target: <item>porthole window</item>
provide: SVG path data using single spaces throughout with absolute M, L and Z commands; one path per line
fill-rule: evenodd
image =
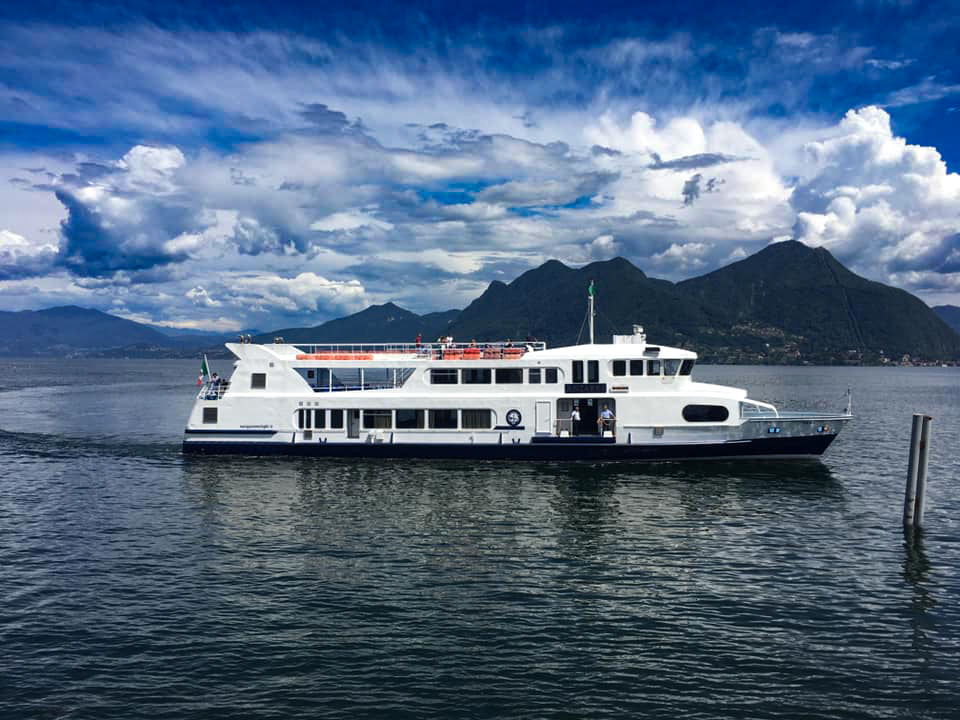
M 728 409 L 724 406 L 695 404 L 685 406 L 682 412 L 683 418 L 688 422 L 722 422 L 727 420 L 729 416 Z
M 266 373 L 251 373 L 251 389 L 265 389 L 266 385 Z
M 203 410 L 202 420 L 204 424 L 216 424 L 218 421 L 218 408 L 214 407 L 204 407 Z

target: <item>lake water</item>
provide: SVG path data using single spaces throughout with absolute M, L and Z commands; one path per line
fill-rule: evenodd
M 960 716 L 960 373 L 957 369 L 701 367 L 697 379 L 750 388 L 751 396 L 792 409 L 842 410 L 850 386 L 857 416 L 820 462 L 620 465 L 183 457 L 180 434 L 195 393 L 196 361 L 7 361 L 0 362 L 0 712 L 2 718 L 605 718 L 955 718 Z M 927 528 L 920 540 L 907 544 L 900 523 L 910 424 L 914 410 L 934 415 Z

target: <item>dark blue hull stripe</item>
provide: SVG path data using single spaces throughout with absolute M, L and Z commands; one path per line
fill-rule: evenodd
M 374 443 L 264 442 L 184 440 L 183 453 L 198 454 L 286 455 L 295 456 L 386 458 L 514 459 L 521 460 L 651 460 L 696 459 L 775 456 L 780 457 L 817 456 L 824 452 L 837 435 L 831 433 L 817 436 L 765 438 L 723 443 L 634 445 L 598 443 L 474 444 L 406 444 Z
M 184 432 L 189 435 L 237 435 L 260 436 L 271 436 L 276 434 L 281 431 L 268 429 L 186 429 Z

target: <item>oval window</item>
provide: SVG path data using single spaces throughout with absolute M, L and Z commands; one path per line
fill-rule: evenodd
M 682 414 L 684 419 L 688 422 L 722 422 L 728 419 L 729 415 L 728 409 L 724 406 L 710 405 L 688 405 L 683 408 Z

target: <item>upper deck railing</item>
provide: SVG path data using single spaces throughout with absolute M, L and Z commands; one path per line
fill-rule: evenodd
M 217 380 L 209 379 L 204 382 L 198 393 L 198 398 L 204 400 L 217 400 L 221 399 L 231 384 L 228 380 L 218 378 Z
M 546 343 L 541 341 L 530 341 L 519 343 L 507 342 L 473 343 L 440 342 L 428 343 L 366 343 L 344 344 L 309 344 L 297 343 L 293 345 L 302 352 L 297 354 L 296 360 L 373 360 L 383 356 L 400 357 L 407 359 L 444 360 L 489 360 L 518 359 L 528 352 L 546 349 Z

